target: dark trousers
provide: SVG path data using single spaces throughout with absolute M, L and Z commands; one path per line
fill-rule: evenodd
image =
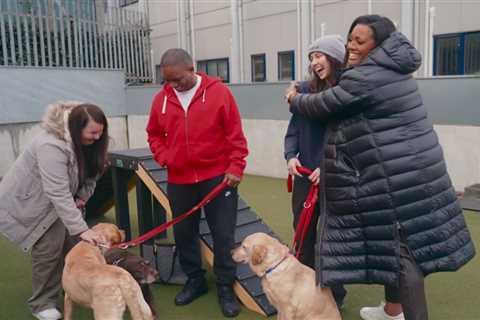
M 400 251 L 400 267 L 401 269 L 399 275 L 400 279 L 399 288 L 395 287 L 385 286 L 385 298 L 387 302 L 403 304 L 402 305 L 405 320 L 428 320 L 428 315 L 426 298 L 425 293 L 424 278 L 423 274 L 412 257 L 410 250 L 406 244 L 402 235 L 401 234 Z
M 217 284 L 224 285 L 232 285 L 234 281 L 236 272 L 236 264 L 232 259 L 230 251 L 234 248 L 235 242 L 234 238 L 236 221 L 238 200 L 236 188 L 227 187 L 214 199 L 204 207 L 206 219 L 213 237 L 214 251 L 214 272 L 217 278 Z M 205 271 L 202 268 L 201 254 L 199 243 L 199 231 L 200 213 L 197 212 L 174 226 L 174 235 L 176 244 L 179 251 L 179 259 L 182 269 L 189 278 L 203 277 Z M 197 204 L 218 184 L 222 182 L 224 175 L 193 184 L 168 184 L 167 192 L 174 218 L 188 211 Z
M 299 257 L 299 261 L 313 269 L 315 269 L 315 254 L 316 230 L 320 211 L 318 203 L 317 201 L 314 211 L 312 219 L 304 239 L 302 250 Z M 294 181 L 292 197 L 292 206 L 294 218 L 293 223 L 294 229 L 295 231 L 304 207 L 303 206 L 309 192 L 311 184 L 307 177 L 302 177 L 304 178 L 295 177 Z M 343 285 L 339 284 L 331 287 L 334 298 L 338 305 L 342 304 L 347 292 Z

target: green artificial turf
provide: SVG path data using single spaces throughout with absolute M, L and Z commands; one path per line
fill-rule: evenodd
M 435 274 L 427 278 L 426 283 L 430 320 L 480 320 L 479 288 L 480 290 L 480 257 L 476 258 L 458 272 Z M 33 319 L 25 303 L 31 292 L 30 257 L 25 254 L 2 238 L 0 244 L 0 320 L 23 320 Z M 240 187 L 240 194 L 247 202 L 286 243 L 290 244 L 292 239 L 292 222 L 290 210 L 290 196 L 286 191 L 285 180 L 252 176 L 247 176 Z M 198 320 L 224 319 L 217 305 L 214 277 L 209 269 L 207 273 L 210 290 L 208 294 L 198 299 L 188 306 L 176 307 L 173 303 L 174 296 L 180 290 L 180 286 L 166 285 L 153 285 L 156 304 L 160 319 L 181 320 L 193 319 Z M 349 285 L 346 301 L 342 314 L 344 320 L 354 320 L 360 319 L 358 314 L 360 307 L 368 305 L 377 305 L 383 297 L 383 287 L 375 285 Z M 477 248 L 480 248 L 480 214 L 466 211 L 466 217 L 469 227 Z M 136 227 L 135 192 L 130 192 L 130 210 L 132 218 L 134 236 L 137 235 Z M 80 320 L 93 319 L 91 311 L 78 307 L 73 317 Z M 265 318 L 242 307 L 242 313 L 235 319 L 265 319 Z M 114 221 L 113 210 L 110 210 L 102 220 L 107 221 Z

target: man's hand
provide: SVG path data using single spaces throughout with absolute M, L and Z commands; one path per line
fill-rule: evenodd
M 316 168 L 308 178 L 314 185 L 318 185 L 320 181 L 320 169 L 318 168 Z
M 294 175 L 301 177 L 303 176 L 297 171 L 297 166 L 301 166 L 301 165 L 300 161 L 296 158 L 292 158 L 288 161 L 287 166 L 289 174 L 293 176 Z
M 289 103 L 290 103 L 290 99 L 298 94 L 298 89 L 297 91 L 298 86 L 298 82 L 292 81 L 289 86 L 286 90 L 285 93 L 285 100 Z
M 241 178 L 230 173 L 226 173 L 223 181 L 227 183 L 228 186 L 232 187 L 236 187 L 240 184 L 241 180 Z

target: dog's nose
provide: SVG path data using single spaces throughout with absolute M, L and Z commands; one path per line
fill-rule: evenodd
M 238 250 L 239 247 L 241 247 L 241 245 L 237 245 L 237 246 L 233 248 L 230 252 L 231 256 L 232 255 L 234 254 L 236 250 Z

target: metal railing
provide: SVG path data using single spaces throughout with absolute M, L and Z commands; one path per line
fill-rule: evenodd
M 143 83 L 152 81 L 148 20 L 143 12 L 132 11 L 121 8 L 103 8 L 95 5 L 95 1 L 76 1 L 70 2 L 70 6 L 65 6 L 65 0 L 31 0 L 22 2 L 18 0 L 0 0 L 0 66 L 62 67 L 68 68 L 111 69 L 124 69 L 127 83 Z

